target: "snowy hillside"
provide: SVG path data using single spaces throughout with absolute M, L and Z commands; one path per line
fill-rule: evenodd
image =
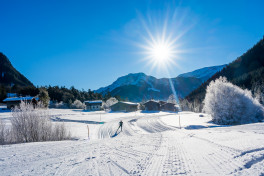
M 264 175 L 264 126 L 263 122 L 253 124 L 233 126 L 221 126 L 210 123 L 210 116 L 203 114 L 204 117 L 200 117 L 198 113 L 184 112 L 179 114 L 162 112 L 158 113 L 143 112 L 123 113 L 91 112 L 85 112 L 81 110 L 60 110 L 52 109 L 50 113 L 55 121 L 54 123 L 61 123 L 62 119 L 71 130 L 76 139 L 72 141 L 44 142 L 8 145 L 1 146 L 0 155 L 0 170 L 1 176 L 12 175 L 247 175 Z M 0 118 L 8 122 L 11 115 L 9 111 L 5 113 L 0 113 Z M 124 123 L 123 132 L 115 132 L 121 119 Z M 88 124 L 91 139 L 87 140 L 88 133 L 87 128 Z M 182 129 L 179 128 L 179 117 Z
M 169 83 L 169 79 L 167 78 L 158 79 L 152 76 L 149 76 L 143 73 L 132 73 L 125 76 L 120 77 L 114 82 L 110 85 L 96 90 L 96 92 L 104 94 L 110 92 L 112 96 L 119 95 L 123 98 L 132 101 L 139 102 L 143 100 L 147 100 L 153 98 L 155 99 L 166 100 L 172 92 Z M 205 81 L 218 71 L 222 69 L 225 65 L 220 66 L 207 67 L 188 73 L 182 74 L 175 78 L 172 78 L 172 81 L 177 92 L 179 96 L 183 98 L 198 87 Z
M 221 65 L 219 66 L 215 66 L 202 68 L 194 71 L 182 74 L 181 74 L 177 77 L 195 77 L 201 79 L 203 82 L 207 80 L 211 77 L 217 72 L 221 71 L 226 65 Z

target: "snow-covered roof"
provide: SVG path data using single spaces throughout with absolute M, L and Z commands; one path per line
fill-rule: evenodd
M 84 101 L 85 103 L 94 104 L 102 103 L 102 100 L 95 100 L 91 101 Z
M 159 101 L 153 100 L 148 100 L 148 101 L 143 104 L 145 104 L 151 102 L 159 103 Z
M 121 103 L 132 105 L 138 105 L 138 103 L 128 102 L 121 101 Z
M 37 100 L 40 98 L 30 97 L 13 97 L 11 98 L 7 98 L 2 101 L 4 102 L 17 101 L 28 101 L 33 99 L 34 98 Z

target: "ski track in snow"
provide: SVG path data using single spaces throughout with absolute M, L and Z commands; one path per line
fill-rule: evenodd
M 180 129 L 176 126 L 167 125 L 161 120 L 160 116 L 170 116 L 177 119 L 176 114 L 168 114 L 162 115 L 149 113 L 144 115 L 125 117 L 112 120 L 100 126 L 98 130 L 98 140 L 86 141 L 88 140 L 71 141 L 49 142 L 22 144 L 0 146 L 0 175 L 103 175 L 204 175 L 264 175 L 264 142 L 262 146 L 256 146 L 259 148 L 241 150 L 241 149 L 225 145 L 218 141 L 213 141 L 209 138 L 192 130 Z M 118 123 L 121 119 L 124 123 L 123 128 L 123 132 L 117 134 Z

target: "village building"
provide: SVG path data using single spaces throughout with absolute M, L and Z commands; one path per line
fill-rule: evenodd
M 164 111 L 173 111 L 174 112 L 178 111 L 178 109 L 175 104 L 171 103 L 166 103 L 161 105 L 161 110 Z
M 86 110 L 93 111 L 97 111 L 102 109 L 102 100 L 95 100 L 93 101 L 86 101 L 84 102 L 86 106 Z
M 152 100 L 147 101 L 145 104 L 144 102 L 145 110 L 150 111 L 160 111 L 160 103 L 158 101 Z
M 120 102 L 118 102 L 115 104 L 111 106 L 110 107 L 112 111 L 119 111 L 126 112 L 137 111 L 139 107 L 139 104 L 138 103 L 126 102 L 118 101 Z
M 37 101 L 40 99 L 38 98 L 28 96 L 26 97 L 10 97 L 3 100 L 4 103 L 5 101 L 7 108 L 7 109 L 11 109 L 15 107 L 16 106 L 17 106 L 23 101 L 28 103 Z
M 167 103 L 166 101 L 162 101 L 160 100 L 159 102 L 160 106 L 161 106 Z

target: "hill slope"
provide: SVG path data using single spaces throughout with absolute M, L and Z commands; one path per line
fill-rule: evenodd
M 0 52 L 0 84 L 8 86 L 7 85 L 13 84 L 21 86 L 33 86 L 33 84 L 24 76 L 18 71 L 14 68 L 9 60 L 4 54 Z
M 239 87 L 248 89 L 252 91 L 253 93 L 260 101 L 262 104 L 264 101 L 264 38 L 254 46 L 241 56 L 236 59 L 236 60 L 229 64 L 219 72 L 214 75 L 208 80 L 198 88 L 192 92 L 186 98 L 193 108 L 195 103 L 200 108 L 194 108 L 201 110 L 201 104 L 205 96 L 206 88 L 212 80 L 214 80 L 222 76 L 226 77 L 228 81 L 232 82 L 234 84 L 239 86 Z
M 194 71 L 182 74 L 181 74 L 177 77 L 195 77 L 201 79 L 203 82 L 206 81 L 211 77 L 217 72 L 221 71 L 226 65 L 221 65 L 219 66 L 205 67 Z

